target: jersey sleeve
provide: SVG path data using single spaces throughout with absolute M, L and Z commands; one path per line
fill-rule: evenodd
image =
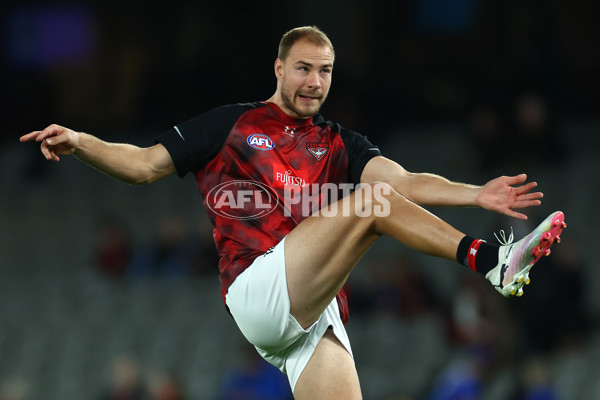
M 155 139 L 155 143 L 161 143 L 168 151 L 173 161 L 178 175 L 183 178 L 189 172 L 197 172 L 203 168 L 218 154 L 226 140 L 232 128 L 243 113 L 254 107 L 253 104 L 238 104 L 225 106 L 214 109 L 182 123 L 176 125 Z
M 355 184 L 359 184 L 362 173 L 368 161 L 377 156 L 381 155 L 380 149 L 369 141 L 367 137 L 353 131 L 343 128 L 338 125 L 339 132 L 348 154 L 348 176 L 351 183 Z

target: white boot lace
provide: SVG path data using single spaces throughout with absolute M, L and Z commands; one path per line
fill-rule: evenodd
M 513 243 L 514 237 L 513 233 L 513 229 L 511 226 L 511 231 L 509 236 L 507 240 L 505 232 L 506 231 L 502 230 L 499 231 L 500 237 L 494 232 L 494 235 L 500 244 L 506 246 L 504 245 L 509 245 Z

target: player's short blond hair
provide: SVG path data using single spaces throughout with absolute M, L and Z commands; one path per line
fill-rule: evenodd
M 291 48 L 298 40 L 303 39 L 320 46 L 326 46 L 330 48 L 335 58 L 335 54 L 333 46 L 330 40 L 325 33 L 315 26 L 301 26 L 290 30 L 283 35 L 280 41 L 278 51 L 278 58 L 283 61 L 285 60 Z

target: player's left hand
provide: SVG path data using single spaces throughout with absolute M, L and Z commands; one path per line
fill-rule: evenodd
M 533 206 L 540 206 L 543 192 L 535 192 L 531 193 L 529 192 L 537 186 L 536 182 L 523 183 L 528 179 L 526 173 L 514 176 L 504 176 L 491 180 L 481 188 L 475 200 L 476 204 L 483 208 L 511 216 L 519 219 L 526 220 L 527 216 L 514 210 Z

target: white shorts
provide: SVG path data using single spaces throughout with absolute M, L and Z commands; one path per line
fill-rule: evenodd
M 284 251 L 285 237 L 281 242 L 261 256 L 258 256 L 250 266 L 236 278 L 226 294 L 226 303 L 239 328 L 248 341 L 255 346 L 260 355 L 287 375 L 293 392 L 298 379 L 311 357 L 317 345 L 327 329 L 331 327 L 335 335 L 352 356 L 352 352 L 348 336 L 340 317 L 337 301 L 335 297 L 316 322 L 305 330 L 290 313 L 290 302 L 287 288 Z

